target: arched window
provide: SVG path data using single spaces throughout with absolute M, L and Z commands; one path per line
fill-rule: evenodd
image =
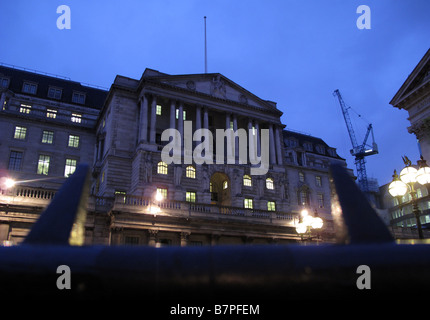
M 266 188 L 272 190 L 274 189 L 274 183 L 272 178 L 267 178 L 266 181 Z
M 161 161 L 159 163 L 158 161 L 157 169 L 157 173 L 159 174 L 163 174 L 167 175 L 168 173 L 168 166 L 165 162 Z
M 252 185 L 252 180 L 250 176 L 248 175 L 244 175 L 243 178 L 243 184 L 244 186 L 248 186 L 251 187 Z
M 189 178 L 195 179 L 196 175 L 196 169 L 192 166 L 187 166 L 186 169 L 186 177 Z

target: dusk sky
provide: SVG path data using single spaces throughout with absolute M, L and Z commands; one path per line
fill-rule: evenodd
M 117 74 L 139 79 L 146 67 L 170 74 L 185 74 L 204 73 L 204 16 L 207 16 L 208 73 L 220 73 L 262 99 L 274 101 L 283 113 L 281 120 L 290 129 L 320 137 L 337 150 L 355 172 L 354 158 L 350 154 L 351 144 L 339 104 L 333 94 L 334 89 L 339 89 L 345 101 L 355 112 L 351 111 L 359 144 L 364 134 L 368 122 L 372 123 L 380 154 L 368 157 L 366 166 L 368 177 L 378 179 L 380 185 L 390 182 L 394 170 L 403 168 L 402 155 L 406 155 L 414 162 L 420 158 L 415 136 L 408 133 L 408 113 L 390 106 L 389 102 L 429 48 L 430 30 L 430 0 L 295 0 L 250 0 L 206 1 L 202 0 L 82 1 L 26 1 L 16 0 L 0 2 L 0 37 L 1 41 L 0 62 L 68 77 L 77 81 L 109 88 Z M 64 4 L 71 8 L 71 29 L 57 29 L 57 7 Z M 356 13 L 358 5 L 369 5 L 371 29 L 358 29 L 356 23 L 361 14 Z M 361 117 L 354 116 L 356 111 Z

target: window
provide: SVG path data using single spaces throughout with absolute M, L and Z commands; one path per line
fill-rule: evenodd
M 325 147 L 321 145 L 317 145 L 316 148 L 317 152 L 321 154 L 325 154 Z
M 15 139 L 24 140 L 26 137 L 26 132 L 27 128 L 18 126 L 15 127 L 14 137 Z
M 302 190 L 301 192 L 300 190 L 300 200 L 299 198 L 300 203 L 298 204 L 303 205 L 307 205 L 308 203 L 308 194 L 306 190 Z
M 196 175 L 196 169 L 192 166 L 187 166 L 186 171 L 186 177 L 189 178 L 195 179 Z
M 73 103 L 84 104 L 85 104 L 85 93 L 73 92 L 72 101 Z
M 305 182 L 305 177 L 303 173 L 301 172 L 299 172 L 299 181 L 301 182 Z
M 303 146 L 306 151 L 312 151 L 313 148 L 311 143 L 307 142 L 306 141 L 303 145 Z
M 243 178 L 243 185 L 246 186 L 251 187 L 252 185 L 252 180 L 250 176 L 248 175 L 244 175 Z
M 9 84 L 9 80 L 8 78 L 0 77 L 0 87 L 7 88 L 8 88 Z
M 156 107 L 156 115 L 161 115 L 162 113 L 162 106 L 157 104 Z
M 223 190 L 227 189 L 228 187 L 228 182 L 226 179 L 223 183 Z
M 139 237 L 137 236 L 125 236 L 124 241 L 124 245 L 139 245 Z
M 249 198 L 245 198 L 244 201 L 244 208 L 251 209 L 253 209 L 253 199 Z
M 11 151 L 10 155 L 9 160 L 8 170 L 12 170 L 19 171 L 21 168 L 22 159 L 23 153 L 21 152 L 15 151 Z
M 71 121 L 77 123 L 81 123 L 82 114 L 81 116 L 81 114 L 73 113 L 72 112 Z
M 50 162 L 50 156 L 46 155 L 40 155 L 39 157 L 37 170 L 37 174 L 48 175 Z
M 187 191 L 186 194 L 186 201 L 189 202 L 194 202 L 192 203 L 196 202 L 196 194 L 195 192 L 191 192 Z
M 35 94 L 36 94 L 37 90 L 37 84 L 26 82 L 24 82 L 22 91 L 26 93 Z
M 20 107 L 19 112 L 22 113 L 29 114 L 31 110 L 31 105 L 21 104 Z
M 274 189 L 274 183 L 272 178 L 267 178 L 266 181 L 266 188 L 272 190 Z
M 52 144 L 53 142 L 53 140 L 54 132 L 52 131 L 43 130 L 42 139 L 42 143 L 48 144 Z
M 55 119 L 57 114 L 57 110 L 53 109 L 47 109 L 46 112 L 46 117 L 49 118 Z
M 167 199 L 167 188 L 157 188 L 157 194 L 159 194 L 164 198 L 162 199 Z
M 324 208 L 324 198 L 323 194 L 317 194 L 317 196 L 318 204 L 319 208 Z
M 68 177 L 75 172 L 77 163 L 77 160 L 73 159 L 66 159 L 66 162 L 64 176 L 67 177 Z
M 183 110 L 183 119 L 185 122 L 186 118 L 186 112 L 187 111 Z M 176 119 L 179 119 L 179 109 L 176 109 Z
M 157 173 L 159 174 L 163 174 L 167 175 L 168 173 L 168 165 L 164 162 L 162 161 L 158 163 L 157 168 Z
M 213 192 L 213 185 L 211 181 L 210 184 L 209 188 L 210 190 L 208 191 Z M 429 203 L 430 203 L 430 202 L 429 201 Z
M 270 211 L 276 211 L 276 206 L 274 201 L 268 201 L 267 204 L 267 210 Z
M 69 135 L 68 143 L 68 147 L 78 148 L 79 146 L 79 136 L 71 135 Z
M 48 91 L 48 97 L 50 98 L 57 99 L 61 99 L 62 91 L 62 89 L 51 87 L 50 87 Z
M 322 185 L 322 183 L 321 176 L 316 176 L 315 179 L 315 183 L 317 187 L 321 187 Z

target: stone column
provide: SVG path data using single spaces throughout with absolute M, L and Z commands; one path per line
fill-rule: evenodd
M 138 142 L 147 142 L 148 114 L 148 100 L 146 96 L 142 95 L 140 102 L 140 112 L 139 133 L 139 137 Z
M 234 139 L 234 158 L 237 159 L 239 158 L 239 151 L 238 138 L 235 134 Z M 238 129 L 237 120 L 237 115 L 235 114 L 233 114 L 233 131 L 236 133 Z
M 227 154 L 226 155 L 227 159 L 235 158 L 233 158 L 232 136 L 232 130 L 230 130 L 228 129 L 231 129 L 230 124 L 231 120 L 230 119 L 230 115 L 228 112 L 226 115 L 226 128 L 224 129 L 228 130 L 226 136 L 227 140 L 226 147 L 225 149 Z
M 256 143 L 257 145 L 256 150 L 256 154 L 257 158 L 259 155 L 261 158 L 261 148 L 260 131 L 259 122 L 257 121 L 255 121 L 256 139 Z
M 253 124 L 252 119 L 249 118 L 248 121 L 248 151 L 249 161 L 252 162 L 250 161 L 254 162 L 255 158 L 255 137 L 253 133 Z
M 184 128 L 183 111 L 183 103 L 181 100 L 179 103 L 178 120 L 178 130 L 180 134 L 181 144 L 181 149 L 183 146 L 183 138 Z
M 157 98 L 154 94 L 153 96 L 151 106 L 151 114 L 150 133 L 150 143 L 151 143 L 155 144 L 156 130 L 156 110 Z
M 188 244 L 190 232 L 181 232 L 180 235 L 180 243 L 181 247 L 187 246 Z
M 270 153 L 269 154 L 270 158 L 269 160 L 270 164 L 276 164 L 276 157 L 275 140 L 274 135 L 273 124 L 270 123 L 269 126 L 269 149 Z
M 149 237 L 148 245 L 151 246 L 155 247 L 156 246 L 158 230 L 156 230 L 150 229 L 149 231 L 148 229 Z
M 170 111 L 170 129 L 174 129 L 176 128 L 175 123 L 176 125 L 176 102 L 175 100 L 171 100 Z
M 280 130 L 279 126 L 276 126 L 275 129 L 275 137 L 276 145 L 277 163 L 278 165 L 282 165 L 283 163 L 283 156 L 281 144 L 282 130 Z

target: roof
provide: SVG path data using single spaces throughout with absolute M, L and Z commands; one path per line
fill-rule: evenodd
M 108 91 L 103 89 L 96 88 L 81 84 L 81 83 L 63 78 L 28 71 L 0 65 L 0 77 L 5 77 L 9 79 L 9 85 L 7 89 L 15 93 L 19 94 L 23 93 L 27 95 L 31 95 L 38 98 L 64 102 L 65 103 L 75 104 L 72 101 L 73 92 L 85 93 L 85 103 L 81 104 L 75 103 L 83 106 L 95 109 L 102 109 L 105 100 L 107 96 Z M 24 82 L 26 81 L 37 84 L 37 90 L 35 95 L 22 91 Z M 49 87 L 54 87 L 62 90 L 61 98 L 57 99 L 48 97 L 48 93 Z
M 303 147 L 304 143 L 311 143 L 312 145 L 312 151 L 306 150 L 309 152 L 322 155 L 320 151 L 319 153 L 316 148 L 317 145 L 321 145 L 325 147 L 327 149 L 329 148 L 334 150 L 335 152 L 335 156 L 330 155 L 329 153 L 325 153 L 324 155 L 330 157 L 339 159 L 344 160 L 343 158 L 338 155 L 335 148 L 329 146 L 325 141 L 320 138 L 316 137 L 306 134 L 294 131 L 288 130 L 283 130 L 283 137 L 284 139 L 289 138 L 293 138 L 297 140 L 300 147 Z

